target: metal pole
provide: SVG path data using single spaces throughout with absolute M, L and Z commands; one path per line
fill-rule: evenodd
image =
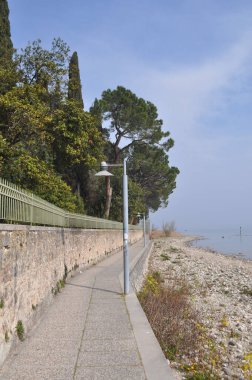
M 143 214 L 143 223 L 144 237 L 144 248 L 146 245 L 146 227 L 145 218 L 145 214 Z
M 126 159 L 124 159 L 123 164 L 123 249 L 124 271 L 124 293 L 125 295 L 129 293 L 129 267 L 128 246 L 128 180 L 126 172 Z

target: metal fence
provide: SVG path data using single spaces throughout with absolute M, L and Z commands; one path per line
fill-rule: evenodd
M 66 212 L 62 209 L 11 183 L 4 179 L 0 178 L 0 219 L 2 223 L 16 223 L 36 225 L 44 225 L 90 229 L 123 229 L 123 224 L 119 222 L 78 214 Z M 137 229 L 142 228 L 139 226 L 129 225 L 129 229 Z

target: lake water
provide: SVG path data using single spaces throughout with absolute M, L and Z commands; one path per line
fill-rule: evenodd
M 223 230 L 213 231 L 187 231 L 187 234 L 194 235 L 202 237 L 202 239 L 193 242 L 194 246 L 202 247 L 211 249 L 227 255 L 238 255 L 244 258 L 252 260 L 252 230 L 242 231 L 240 236 L 240 230 L 238 226 L 237 231 L 233 230 L 229 230 L 227 231 Z

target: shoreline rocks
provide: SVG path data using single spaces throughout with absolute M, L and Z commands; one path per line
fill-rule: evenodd
M 215 343 L 218 356 L 218 376 L 222 379 L 252 379 L 252 261 L 234 256 L 228 256 L 202 248 L 195 247 L 190 244 L 197 237 L 180 237 L 176 238 L 162 238 L 154 240 L 154 248 L 149 261 L 149 271 L 160 271 L 167 284 L 178 278 L 183 278 L 191 289 L 191 296 L 193 305 L 197 311 L 203 324 L 207 330 L 208 334 Z M 210 348 L 206 343 L 205 352 L 206 356 Z

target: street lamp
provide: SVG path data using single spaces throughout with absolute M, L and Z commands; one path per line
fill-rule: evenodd
M 126 172 L 126 159 L 124 159 L 122 164 L 109 164 L 103 161 L 101 164 L 101 171 L 94 175 L 99 176 L 104 176 L 106 177 L 114 175 L 107 171 L 108 167 L 123 167 L 123 251 L 124 273 L 124 294 L 128 294 L 129 292 L 129 269 L 128 246 L 128 178 Z
M 137 216 L 139 219 L 142 214 L 143 216 L 143 226 L 144 242 L 144 248 L 146 245 L 146 226 L 145 215 L 144 213 L 140 214 L 142 213 L 138 213 Z

